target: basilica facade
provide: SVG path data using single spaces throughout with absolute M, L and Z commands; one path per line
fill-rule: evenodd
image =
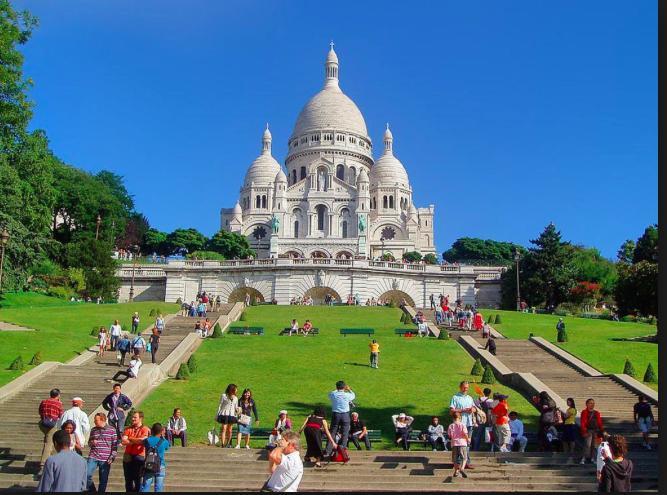
M 272 137 L 268 125 L 263 135 L 261 153 L 248 168 L 236 206 L 221 209 L 221 229 L 245 235 L 260 258 L 330 258 L 377 257 L 388 252 L 398 259 L 406 252 L 435 253 L 433 230 L 434 205 L 419 209 L 413 204 L 412 191 L 406 170 L 394 153 L 394 139 L 388 124 L 384 134 L 382 152 L 377 160 L 373 158 L 373 146 L 362 114 L 356 105 L 341 89 L 339 83 L 339 61 L 332 44 L 325 62 L 325 79 L 323 89 L 310 99 L 300 112 L 288 143 L 288 151 L 284 169 L 271 154 Z

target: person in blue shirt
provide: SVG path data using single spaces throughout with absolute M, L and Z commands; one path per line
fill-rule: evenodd
M 461 421 L 466 427 L 468 434 L 469 442 L 474 436 L 474 431 L 477 426 L 474 421 L 473 415 L 476 411 L 473 398 L 468 394 L 469 386 L 469 381 L 462 381 L 459 385 L 459 392 L 453 396 L 450 402 L 450 413 L 457 412 L 461 414 Z M 467 467 L 468 469 L 472 468 L 470 458 L 469 448 L 468 450 Z
M 160 492 L 164 491 L 164 482 L 166 475 L 166 468 L 165 453 L 170 447 L 170 443 L 164 437 L 164 427 L 159 423 L 154 423 L 151 429 L 151 435 L 143 441 L 147 455 L 148 449 L 155 448 L 160 459 L 160 471 L 158 474 L 147 471 L 144 474 L 140 492 L 147 492 L 151 491 L 151 487 L 154 482 L 154 492 Z
M 336 389 L 328 394 L 332 408 L 331 436 L 336 439 L 336 434 L 340 432 L 341 436 L 341 440 L 337 443 L 343 446 L 347 445 L 350 429 L 350 403 L 355 399 L 356 395 L 344 381 L 341 380 L 336 383 Z M 333 449 L 333 445 L 329 441 L 325 454 L 330 455 Z

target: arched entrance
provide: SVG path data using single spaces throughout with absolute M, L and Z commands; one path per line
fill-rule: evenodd
M 328 287 L 313 287 L 305 292 L 304 297 L 307 296 L 313 299 L 313 305 L 324 305 L 326 296 L 328 295 L 332 296 L 335 302 L 342 302 L 339 294 L 334 290 Z
M 231 292 L 228 299 L 228 303 L 232 304 L 239 302 L 244 302 L 247 294 L 249 294 L 251 299 L 251 304 L 253 301 L 257 303 L 265 301 L 263 295 L 256 289 L 249 287 L 239 287 Z
M 404 301 L 410 306 L 415 307 L 415 303 L 413 299 L 406 293 L 402 291 L 396 290 L 391 290 L 382 294 L 378 299 L 382 300 L 386 303 L 392 301 L 396 306 L 400 306 Z

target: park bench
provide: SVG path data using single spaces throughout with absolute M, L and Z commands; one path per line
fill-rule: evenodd
M 313 327 L 312 327 L 309 333 L 309 334 L 314 335 L 318 335 L 319 333 L 319 328 Z M 292 328 L 288 327 L 282 330 L 279 334 L 280 335 L 288 335 L 291 329 Z M 299 333 L 302 334 L 303 332 L 303 328 L 299 328 Z
M 374 329 L 368 328 L 343 328 L 341 329 L 340 330 L 340 334 L 344 336 L 345 336 L 349 334 L 355 335 L 353 334 L 362 335 L 366 335 L 370 336 L 374 333 Z
M 420 444 L 421 446 L 431 448 L 429 443 L 426 437 L 421 438 L 422 433 L 428 433 L 421 430 L 412 430 L 408 440 L 408 444 Z M 449 450 L 449 447 L 450 442 L 447 438 L 446 445 Z
M 230 327 L 227 333 L 238 335 L 246 334 L 255 335 L 264 335 L 264 327 Z
M 417 330 L 412 328 L 398 328 L 393 331 L 397 335 L 404 336 L 407 334 L 417 335 Z

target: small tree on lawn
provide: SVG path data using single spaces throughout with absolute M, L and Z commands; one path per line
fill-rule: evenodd
M 42 359 L 41 352 L 39 351 L 37 351 L 33 356 L 30 361 L 29 364 L 32 365 L 38 365 L 42 363 Z
M 441 330 L 439 335 L 438 338 L 440 340 L 449 340 L 450 337 L 448 332 L 444 330 Z
M 488 320 L 487 318 L 487 322 L 490 326 L 491 325 L 495 324 L 495 316 L 493 315 L 489 315 Z
M 500 324 L 502 323 L 502 319 L 500 314 L 496 314 L 494 320 L 494 324 Z
M 222 330 L 219 323 L 216 323 L 214 327 L 213 332 L 211 336 L 213 338 L 218 338 L 222 337 Z
M 152 317 L 156 316 L 156 311 L 154 308 L 150 310 L 149 315 L 151 317 Z
M 484 370 L 483 375 L 481 381 L 481 383 L 488 384 L 495 384 L 496 380 L 495 376 L 492 369 L 490 365 L 487 364 Z
M 17 356 L 14 361 L 10 364 L 9 369 L 10 370 L 23 370 L 25 365 L 22 358 L 19 354 L 18 358 Z
M 243 312 L 242 313 L 239 318 L 239 321 L 246 321 L 247 319 L 246 313 L 245 311 Z
M 644 382 L 649 383 L 655 383 L 658 381 L 651 363 L 649 363 L 645 372 L 643 379 Z
M 175 378 L 178 380 L 188 380 L 190 377 L 190 372 L 187 365 L 183 362 L 180 366 Z
M 475 361 L 470 373 L 471 375 L 476 376 L 482 376 L 484 373 L 484 368 L 479 357 Z
M 634 378 L 636 374 L 634 367 L 630 360 L 627 357 L 625 363 L 623 373 L 628 375 Z
M 197 361 L 195 355 L 191 355 L 187 362 L 187 366 L 189 370 L 190 373 L 192 374 L 197 372 Z

